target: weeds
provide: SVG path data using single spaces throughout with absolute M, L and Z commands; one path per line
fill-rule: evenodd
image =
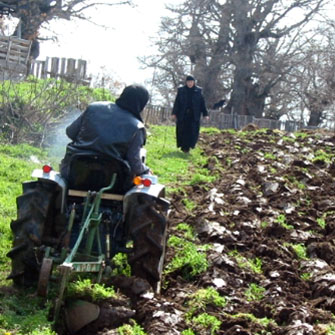
M 265 159 L 272 160 L 277 160 L 277 158 L 274 154 L 270 153 L 265 153 L 264 156 Z
M 42 299 L 35 296 L 30 292 L 25 291 L 14 295 L 6 296 L 1 296 L 0 332 L 0 334 L 8 334 L 25 335 L 29 334 L 40 335 L 56 335 L 56 333 L 52 331 L 51 324 L 47 319 L 46 311 L 49 310 L 49 305 L 41 307 Z M 15 329 L 15 331 L 11 331 Z
M 321 149 L 320 149 L 316 151 L 313 159 L 312 160 L 313 163 L 327 163 L 325 164 L 331 163 L 335 156 L 334 154 L 328 153 Z
M 113 261 L 114 266 L 113 271 L 113 275 L 123 275 L 128 277 L 131 276 L 131 270 L 130 266 L 128 262 L 128 258 L 126 254 L 122 253 L 119 253 L 114 256 L 112 261 Z
M 194 318 L 190 321 L 186 322 L 189 324 L 194 328 L 196 328 L 194 332 L 193 329 L 189 328 L 181 332 L 182 335 L 194 335 L 203 333 L 205 334 L 209 334 L 213 335 L 218 333 L 216 332 L 220 329 L 221 323 L 215 316 L 212 316 L 206 313 L 203 313 Z
M 82 280 L 78 280 L 74 282 L 68 284 L 67 293 L 67 297 L 74 297 L 78 298 L 80 297 L 91 298 L 95 302 L 105 299 L 110 298 L 115 298 L 116 294 L 113 288 L 109 287 L 104 287 L 106 286 L 97 283 L 93 284 L 90 279 L 86 279 Z
M 217 307 L 222 307 L 226 306 L 227 303 L 225 298 L 221 296 L 220 295 L 214 288 L 210 287 L 206 289 L 200 289 L 194 293 L 190 296 L 190 299 L 187 304 L 190 308 L 190 309 L 187 313 L 186 317 L 189 319 L 195 314 L 199 312 L 203 312 L 206 310 L 207 306 L 211 305 Z
M 268 225 L 269 226 L 270 223 L 266 221 L 262 221 L 261 224 L 261 228 L 265 229 Z
M 229 251 L 228 255 L 235 258 L 236 262 L 238 263 L 239 267 L 243 268 L 247 268 L 254 272 L 259 274 L 262 273 L 262 260 L 258 258 L 248 259 L 241 255 L 237 250 L 234 250 L 230 252 Z
M 305 245 L 302 244 L 284 243 L 284 246 L 289 247 L 291 247 L 294 251 L 296 255 L 299 259 L 304 260 L 308 259 L 307 253 L 307 249 Z
M 252 314 L 248 313 L 237 313 L 239 314 L 229 315 L 233 318 L 245 318 L 251 321 L 259 324 L 265 327 L 266 327 L 271 323 L 275 325 L 277 325 L 276 324 L 275 320 L 269 319 L 265 317 L 266 318 L 258 318 Z
M 183 335 L 194 335 L 196 334 L 192 331 L 194 330 L 188 329 L 184 330 L 180 333 Z
M 257 301 L 263 299 L 265 291 L 265 288 L 262 287 L 254 283 L 251 283 L 248 288 L 245 292 L 246 299 L 249 301 Z
M 327 216 L 333 214 L 333 212 L 326 212 L 328 213 L 323 213 L 322 217 L 321 218 L 317 218 L 316 220 L 319 226 L 323 229 L 327 228 L 326 227 L 326 220 Z
M 184 198 L 182 201 L 182 202 L 185 206 L 188 211 L 192 212 L 192 209 L 193 211 L 196 207 L 196 204 L 191 200 L 187 199 L 189 198 Z
M 302 280 L 307 281 L 311 279 L 312 275 L 311 273 L 302 273 L 300 277 Z
M 325 331 L 325 335 L 335 335 L 335 324 L 329 324 L 331 325 L 327 325 Z
M 189 225 L 185 223 L 181 223 L 177 225 L 176 228 L 178 231 L 182 231 L 184 234 L 184 238 L 188 240 L 194 241 L 195 238 L 195 234 L 192 227 Z
M 275 221 L 275 222 L 279 223 L 282 227 L 288 230 L 294 229 L 294 227 L 286 222 L 286 216 L 284 214 L 280 214 Z
M 208 267 L 208 263 L 206 255 L 207 254 L 202 251 L 207 249 L 209 246 L 201 246 L 199 247 L 195 244 L 182 238 L 175 236 L 171 236 L 168 241 L 168 246 L 174 248 L 175 252 L 175 256 L 173 258 L 170 263 L 168 263 L 165 270 L 165 275 L 176 271 L 180 271 L 184 279 L 189 280 L 197 275 L 202 273 L 206 271 Z
M 117 329 L 118 335 L 146 335 L 146 333 L 143 328 L 139 325 L 137 324 L 135 320 L 131 320 L 129 321 L 133 324 L 126 324 L 122 326 Z
M 220 329 L 221 323 L 215 316 L 212 316 L 206 313 L 203 313 L 192 319 L 192 322 L 200 325 L 207 329 L 210 329 L 210 333 L 213 334 Z

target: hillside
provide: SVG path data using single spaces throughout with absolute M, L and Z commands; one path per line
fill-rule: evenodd
M 170 190 L 171 211 L 169 221 L 169 240 L 161 295 L 154 296 L 146 291 L 147 286 L 137 279 L 120 276 L 105 282 L 120 290 L 117 299 L 105 299 L 100 304 L 103 312 L 97 320 L 80 331 L 77 335 L 148 334 L 174 334 L 191 335 L 195 334 L 254 335 L 335 335 L 335 329 L 335 246 L 333 241 L 335 222 L 335 134 L 324 131 L 304 131 L 292 134 L 250 126 L 242 131 L 203 132 L 199 141 L 199 147 L 189 155 L 177 152 L 172 143 L 171 149 L 164 141 L 164 151 L 160 147 L 161 168 L 171 157 L 178 158 L 189 165 L 187 174 L 178 164 L 174 175 L 170 166 L 170 182 L 167 175 L 161 177 Z M 162 139 L 159 127 L 152 129 L 153 136 Z M 4 323 L 0 316 L 0 335 Z M 3 288 L 0 292 L 2 298 L 6 294 Z M 8 334 L 20 334 L 11 330 Z M 166 137 L 173 136 L 170 130 Z

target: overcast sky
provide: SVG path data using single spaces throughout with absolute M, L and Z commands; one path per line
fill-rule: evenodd
M 165 9 L 165 4 L 176 4 L 181 2 L 181 0 L 135 0 L 137 7 L 133 8 L 126 6 L 101 7 L 97 10 L 91 13 L 92 20 L 108 28 L 105 29 L 83 21 L 75 21 L 69 22 L 62 20 L 51 24 L 50 28 L 58 34 L 58 43 L 46 42 L 41 43 L 39 59 L 44 60 L 47 56 L 52 57 L 62 57 L 88 60 L 88 73 L 101 72 L 100 68 L 105 67 L 105 72 L 113 74 L 118 79 L 126 84 L 130 84 L 135 82 L 144 84 L 144 81 L 151 78 L 152 74 L 151 70 L 149 71 L 140 70 L 140 65 L 136 58 L 139 56 L 150 55 L 153 51 L 150 47 L 150 37 L 157 36 L 157 32 L 160 24 L 160 18 L 169 13 Z

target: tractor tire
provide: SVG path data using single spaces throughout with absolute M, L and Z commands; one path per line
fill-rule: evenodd
M 163 265 L 162 265 L 165 254 L 165 250 L 167 223 L 165 216 L 160 211 L 155 200 L 149 197 L 143 197 L 141 202 L 134 211 L 131 217 L 130 228 L 130 235 L 133 242 L 133 252 L 129 255 L 128 259 L 131 269 L 132 275 L 142 278 L 148 281 L 151 286 L 156 290 L 157 286 L 161 279 Z
M 17 197 L 17 219 L 12 221 L 10 226 L 13 233 L 13 247 L 6 256 L 12 259 L 12 270 L 7 279 L 12 279 L 15 285 L 28 287 L 35 285 L 39 277 L 40 262 L 41 260 L 38 254 L 38 250 L 42 243 L 42 237 L 52 196 L 52 192 L 46 186 L 39 182 L 31 182 L 24 189 L 23 194 Z

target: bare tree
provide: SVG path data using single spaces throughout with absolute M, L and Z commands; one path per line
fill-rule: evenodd
M 127 4 L 131 4 L 132 0 L 117 0 L 111 1 L 103 0 L 99 2 L 92 0 L 3 0 L 2 3 L 7 4 L 13 9 L 13 16 L 19 18 L 19 23 L 15 30 L 14 34 L 24 39 L 33 41 L 32 46 L 32 57 L 37 59 L 39 52 L 39 48 L 38 37 L 41 26 L 48 23 L 52 20 L 57 19 L 61 19 L 70 20 L 74 18 L 89 20 L 90 18 L 85 15 L 88 9 L 94 7 L 103 5 L 107 6 L 111 6 Z
M 158 42 L 159 48 L 159 54 L 155 57 L 142 59 L 147 66 L 154 66 L 168 73 L 168 77 L 173 78 L 173 87 L 188 72 L 192 71 L 203 88 L 205 97 L 209 106 L 222 97 L 230 88 L 231 96 L 225 111 L 240 114 L 250 114 L 258 116 L 262 116 L 266 100 L 274 86 L 284 78 L 283 72 L 287 73 L 291 67 L 287 61 L 293 50 L 290 40 L 298 29 L 302 29 L 322 8 L 330 0 L 298 0 L 294 1 L 268 0 L 193 0 L 184 2 L 181 6 L 169 8 L 174 17 L 162 20 L 161 36 Z M 232 77 L 229 83 L 228 76 Z
M 303 63 L 304 65 L 300 80 L 301 84 L 301 99 L 305 107 L 309 112 L 308 126 L 319 126 L 327 117 L 328 112 L 332 110 L 335 102 L 335 80 L 334 76 L 335 72 L 335 63 L 334 54 L 335 50 L 334 25 L 335 24 L 331 23 L 327 25 L 324 25 L 317 39 L 310 40 L 306 46 L 304 52 L 305 58 Z M 320 36 L 324 37 L 321 40 Z

